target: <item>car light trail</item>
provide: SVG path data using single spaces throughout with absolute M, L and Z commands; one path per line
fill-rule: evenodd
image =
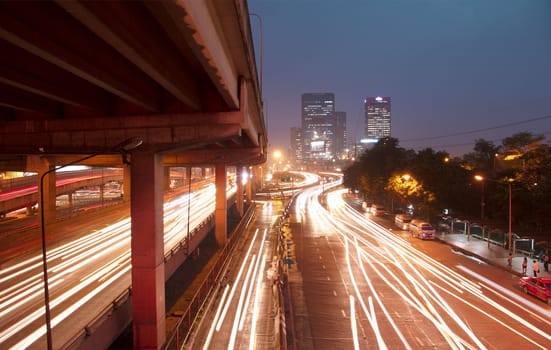
M 511 327 L 504 322 L 498 318 L 469 302 L 459 297 L 455 294 L 448 291 L 440 286 L 436 285 L 436 287 L 441 289 L 444 292 L 448 293 L 451 297 L 455 298 L 475 310 L 481 313 L 487 317 L 491 319 L 505 328 L 523 338 L 534 345 L 541 349 L 548 349 L 548 347 L 537 343 L 532 340 L 532 339 L 513 327 Z
M 358 335 L 356 319 L 356 317 L 354 296 L 350 295 L 349 297 L 350 305 L 350 313 L 351 327 L 353 338 L 354 349 L 360 349 Z
M 253 271 L 250 265 L 255 265 L 257 259 L 255 254 L 253 254 L 250 261 L 249 267 L 246 274 L 245 279 L 242 286 L 240 295 L 232 328 L 229 340 L 228 349 L 233 349 L 235 346 L 235 342 L 239 325 L 239 319 L 245 316 L 242 314 L 243 304 L 246 294 L 247 287 L 249 282 L 249 279 Z
M 109 288 L 114 281 L 123 279 L 129 287 L 131 266 L 130 251 L 131 232 L 130 227 L 130 218 L 125 217 L 112 224 L 85 234 L 66 243 L 50 247 L 47 257 L 49 268 L 52 320 L 52 328 L 66 320 L 72 313 L 76 313 L 81 306 Z M 24 348 L 36 345 L 36 341 L 45 334 L 45 327 L 38 323 L 44 314 L 43 303 L 42 264 L 41 254 L 37 254 L 13 263 L 9 261 L 0 271 L 0 343 L 15 348 Z M 165 217 L 165 252 L 169 251 L 186 239 L 188 218 L 187 213 L 188 196 L 184 195 L 167 200 L 163 206 Z M 206 220 L 214 211 L 213 197 L 216 191 L 212 183 L 193 192 L 193 210 L 189 219 L 190 227 L 195 227 Z M 235 192 L 235 188 L 230 188 L 229 193 Z
M 258 234 L 259 230 L 257 229 L 246 253 L 238 273 L 234 281 L 239 281 L 247 262 L 255 241 Z M 221 327 L 224 320 L 226 314 L 230 306 L 230 302 L 227 302 L 223 310 L 221 316 L 216 325 L 216 331 L 219 331 Z M 231 300 L 237 289 L 238 284 L 234 283 L 231 290 L 229 295 L 228 300 L 232 301 Z
M 257 288 L 253 288 L 254 284 L 254 280 L 248 289 L 247 296 L 245 302 L 245 307 L 239 323 L 239 330 L 242 331 L 245 322 L 245 318 L 253 291 Z M 260 282 L 262 279 L 263 267 L 260 271 L 260 276 L 257 275 L 259 267 L 261 260 L 264 261 L 265 257 L 264 255 L 261 259 L 257 259 L 254 269 L 253 274 L 256 278 L 260 278 Z M 263 250 L 267 232 L 267 229 L 265 229 L 263 235 L 260 246 L 261 247 L 258 249 L 259 257 Z M 265 265 L 265 262 L 261 264 Z
M 219 319 L 223 306 L 225 305 L 227 294 L 229 290 L 229 284 L 227 284 L 224 290 L 223 294 L 221 298 L 215 315 L 207 336 L 205 341 L 203 345 L 203 349 L 206 350 L 209 348 L 215 329 L 215 325 L 216 325 Z
M 365 281 L 366 281 L 373 296 L 376 300 L 379 306 L 385 315 L 388 321 L 398 336 L 402 343 L 405 347 L 405 349 L 412 349 L 409 343 L 394 321 L 384 304 L 380 298 L 373 285 L 370 278 L 368 276 L 362 261 L 362 250 L 358 247 L 358 242 L 355 238 L 355 244 L 357 256 L 357 261 L 360 261 L 359 266 Z
M 296 214 L 300 216 L 300 222 L 308 222 L 312 232 L 319 232 L 328 237 L 336 233 L 342 243 L 349 277 L 344 283 L 350 285 L 354 292 L 348 296 L 355 301 L 350 307 L 356 313 L 356 301 L 367 318 L 364 322 L 369 323 L 373 338 L 381 342 L 376 346 L 382 350 L 391 336 L 387 330 L 392 329 L 397 335 L 404 348 L 413 349 L 419 346 L 432 346 L 428 344 L 410 344 L 401 329 L 402 325 L 394 322 L 395 317 L 380 297 L 380 287 L 385 286 L 385 300 L 392 298 L 387 293 L 394 293 L 399 301 L 411 307 L 407 313 L 425 320 L 424 328 L 429 325 L 443 337 L 434 344 L 443 344 L 452 349 L 484 349 L 493 347 L 485 336 L 480 336 L 465 314 L 469 310 L 469 317 L 488 319 L 505 332 L 511 332 L 539 348 L 544 348 L 542 341 L 548 344 L 551 338 L 546 328 L 534 327 L 523 317 L 519 317 L 512 308 L 520 307 L 516 301 L 519 297 L 494 283 L 459 266 L 455 269 L 445 265 L 414 248 L 409 242 L 374 222 L 345 203 L 341 198 L 344 191 L 333 191 L 327 194 L 326 203 L 327 209 L 323 208 L 316 199 L 318 193 L 314 190 L 305 190 L 297 199 Z M 539 310 L 531 316 L 547 325 L 551 324 L 549 310 Z M 356 339 L 358 329 L 351 320 L 352 339 Z M 385 317 L 376 318 L 375 308 L 381 310 Z M 381 329 L 381 321 L 392 328 Z M 471 275 L 483 283 L 478 283 L 466 275 Z M 357 254 L 349 254 L 353 246 Z M 377 280 L 377 288 L 373 285 L 373 280 Z M 534 340 L 536 334 L 541 341 Z M 368 307 L 365 300 L 371 300 Z M 360 287 L 360 282 L 368 287 Z M 526 305 L 526 299 L 521 302 Z
M 375 312 L 372 307 L 372 302 L 371 296 L 369 296 L 370 310 L 368 310 L 360 292 L 353 273 L 350 261 L 350 256 L 348 240 L 346 240 L 345 243 L 346 260 L 350 278 L 357 297 L 368 320 L 376 337 L 379 349 L 388 349 L 382 338 L 378 325 Z M 351 318 L 353 317 L 351 314 Z
M 259 312 L 259 307 L 261 296 L 260 292 L 262 283 L 264 268 L 265 270 L 266 260 L 265 255 L 262 259 L 259 271 L 256 280 L 256 286 L 255 290 L 258 291 L 255 293 L 254 302 L 252 316 L 250 337 L 249 338 L 249 349 L 251 350 L 256 348 L 256 329 Z

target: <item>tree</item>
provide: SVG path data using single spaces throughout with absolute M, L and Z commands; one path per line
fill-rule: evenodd
M 502 147 L 498 146 L 495 146 L 493 142 L 482 139 L 477 139 L 475 142 L 474 151 L 463 156 L 463 160 L 467 168 L 475 171 L 478 173 L 482 173 L 488 176 L 494 176 L 496 154 L 497 155 Z
M 357 189 L 362 193 L 365 198 L 375 202 L 385 202 L 388 197 L 385 188 L 388 178 L 396 171 L 405 167 L 408 157 L 411 153 L 398 146 L 398 140 L 393 138 L 386 138 L 381 140 L 370 149 L 363 153 L 358 161 L 344 171 L 344 183 L 346 187 Z

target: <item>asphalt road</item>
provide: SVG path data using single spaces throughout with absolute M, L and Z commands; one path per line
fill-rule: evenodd
M 278 318 L 278 294 L 269 272 L 272 268 L 274 250 L 277 240 L 278 230 L 273 226 L 282 214 L 283 208 L 280 201 L 270 201 L 263 203 L 257 203 L 254 219 L 247 227 L 239 241 L 223 274 L 222 280 L 211 301 L 206 307 L 201 320 L 186 345 L 186 349 L 269 349 L 280 348 L 277 323 Z
M 289 278 L 296 312 L 294 338 L 289 343 L 300 349 L 549 349 L 551 342 L 551 308 L 533 298 L 528 298 L 516 287 L 518 276 L 458 253 L 440 242 L 415 240 L 408 233 L 387 230 L 383 221 L 374 220 L 346 205 L 340 193 L 335 192 L 325 199 L 326 209 L 315 199 L 319 191 L 304 191 L 297 200 L 297 207 L 289 222 L 296 253 L 296 264 L 291 267 Z

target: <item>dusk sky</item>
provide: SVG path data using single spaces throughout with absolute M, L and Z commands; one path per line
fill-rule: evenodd
M 262 17 L 262 68 L 263 92 L 270 147 L 286 150 L 289 146 L 289 127 L 300 126 L 301 94 L 311 92 L 331 92 L 335 94 L 336 110 L 346 112 L 349 142 L 364 136 L 363 100 L 368 96 L 390 96 L 392 100 L 392 136 L 400 140 L 400 147 L 417 150 L 429 147 L 459 156 L 472 150 L 476 139 L 484 138 L 500 145 L 502 139 L 522 130 L 544 135 L 549 143 L 551 136 L 551 0 L 258 0 L 248 0 L 249 11 Z M 257 52 L 257 63 L 260 68 L 258 18 L 250 16 Z

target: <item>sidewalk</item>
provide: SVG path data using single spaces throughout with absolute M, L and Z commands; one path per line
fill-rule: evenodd
M 487 263 L 505 270 L 509 270 L 507 262 L 507 258 L 509 254 L 509 250 L 500 246 L 492 244 L 488 245 L 487 241 L 470 236 L 460 233 L 437 233 L 436 239 L 443 242 L 468 255 L 474 256 Z M 517 254 L 513 256 L 512 265 L 512 273 L 522 277 L 522 262 L 525 255 Z M 543 262 L 539 261 L 540 270 L 539 277 L 551 278 L 551 272 L 544 271 Z M 526 276 L 533 276 L 533 272 L 532 267 L 534 259 L 527 257 L 528 261 Z M 549 268 L 551 271 L 551 263 Z

